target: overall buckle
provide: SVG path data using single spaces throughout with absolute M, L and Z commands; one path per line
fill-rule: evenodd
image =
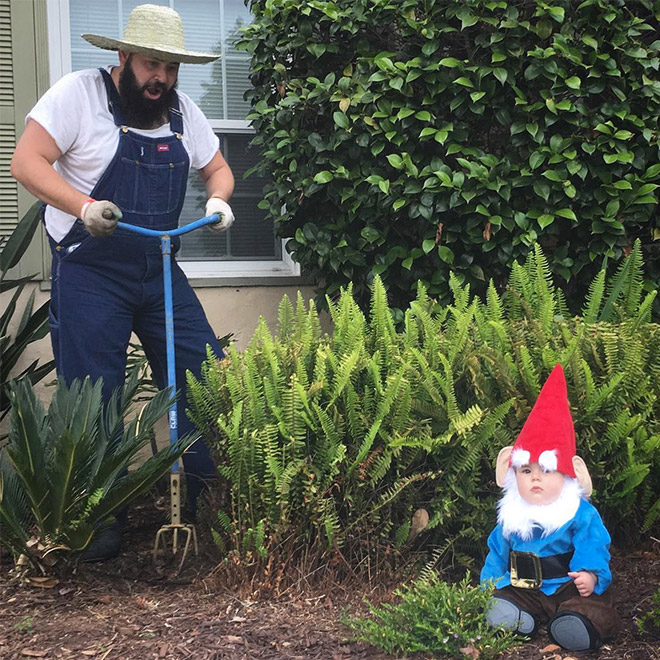
M 543 580 L 541 562 L 540 557 L 534 553 L 515 551 L 510 551 L 510 581 L 512 586 L 525 589 L 540 589 Z

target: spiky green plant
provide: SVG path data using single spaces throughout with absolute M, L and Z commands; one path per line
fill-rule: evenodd
M 137 371 L 126 382 L 122 391 L 116 391 L 107 405 L 102 404 L 102 381 L 74 381 L 70 387 L 58 383 L 47 413 L 27 379 L 11 383 L 9 393 L 11 405 L 9 441 L 0 454 L 0 536 L 4 545 L 11 549 L 16 559 L 23 556 L 42 573 L 60 557 L 71 559 L 86 548 L 95 532 L 132 501 L 148 490 L 170 467 L 193 442 L 194 437 L 187 437 L 162 450 L 142 464 L 131 469 L 140 450 L 148 443 L 154 423 L 167 411 L 172 399 L 169 390 L 158 391 L 142 410 L 140 416 L 128 419 L 129 410 L 139 385 Z
M 29 344 L 44 337 L 48 332 L 48 302 L 41 305 L 38 309 L 34 309 L 35 296 L 34 291 L 22 305 L 21 298 L 27 284 L 32 280 L 32 276 L 12 280 L 8 276 L 11 269 L 16 266 L 24 254 L 39 225 L 41 216 L 41 202 L 36 202 L 20 221 L 11 236 L 4 242 L 0 241 L 0 294 L 14 289 L 14 293 L 0 316 L 0 421 L 9 411 L 8 385 L 11 373 L 14 379 L 27 378 L 34 384 L 48 374 L 54 367 L 54 361 L 51 360 L 39 365 L 38 359 L 32 362 L 19 373 L 13 373 L 20 358 Z
M 231 347 L 227 360 L 206 362 L 200 381 L 190 376 L 189 389 L 193 420 L 218 447 L 219 472 L 229 485 L 230 501 L 220 515 L 216 538 L 226 549 L 263 555 L 295 534 L 301 547 L 317 549 L 317 558 L 337 548 L 354 564 L 379 545 L 402 547 L 408 540 L 411 517 L 416 508 L 435 498 L 443 499 L 430 528 L 461 517 L 476 500 L 471 491 L 478 479 L 466 476 L 469 486 L 461 491 L 460 480 L 482 461 L 481 449 L 492 442 L 493 434 L 506 413 L 507 405 L 493 411 L 460 407 L 450 386 L 455 377 L 450 363 L 442 363 L 441 373 L 425 371 L 420 351 L 419 333 L 411 316 L 405 336 L 395 330 L 382 283 L 376 280 L 368 321 L 347 289 L 336 302 L 328 301 L 334 326 L 332 336 L 323 336 L 314 306 L 307 311 L 300 297 L 295 310 L 286 297 L 279 308 L 279 328 L 272 334 L 263 320 L 243 354 Z M 467 323 L 459 321 L 442 341 L 443 347 L 459 347 Z M 441 484 L 458 478 L 460 482 L 441 495 Z M 255 546 L 257 537 L 266 545 Z M 432 387 L 433 400 L 426 391 Z
M 486 305 L 480 304 L 475 315 L 476 328 L 465 386 L 467 393 L 475 392 L 491 405 L 513 400 L 512 414 L 508 422 L 513 430 L 519 430 L 535 401 L 544 380 L 557 362 L 562 364 L 566 373 L 569 397 L 576 431 L 578 452 L 587 462 L 596 486 L 595 499 L 618 539 L 633 538 L 642 530 L 647 531 L 660 517 L 660 326 L 651 323 L 650 309 L 657 292 L 643 293 L 641 251 L 637 242 L 628 258 L 609 281 L 603 270 L 593 281 L 583 307 L 584 317 L 568 317 L 560 293 L 547 279 L 545 257 L 537 246 L 524 265 L 514 267 L 510 284 L 501 302 L 492 289 Z

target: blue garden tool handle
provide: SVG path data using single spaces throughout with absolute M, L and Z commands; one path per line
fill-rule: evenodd
M 213 214 L 197 220 L 187 225 L 169 230 L 159 231 L 138 226 L 123 222 L 118 222 L 116 227 L 138 234 L 160 238 L 166 235 L 172 237 L 179 236 L 193 231 L 201 227 L 217 223 L 222 218 L 217 214 Z
M 159 238 L 161 245 L 161 251 L 163 259 L 163 276 L 165 315 L 168 387 L 172 393 L 176 392 L 176 376 L 172 288 L 171 267 L 171 237 L 177 236 L 191 232 L 201 227 L 219 222 L 221 217 L 217 214 L 213 214 L 195 221 L 187 225 L 170 230 L 158 231 L 122 222 L 117 222 L 117 227 L 137 234 Z M 169 407 L 168 416 L 170 432 L 170 443 L 175 444 L 178 439 L 178 428 L 177 407 L 175 402 Z M 172 466 L 170 473 L 177 474 L 179 470 L 179 464 L 177 460 Z

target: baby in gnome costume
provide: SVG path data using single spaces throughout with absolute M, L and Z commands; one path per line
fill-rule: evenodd
M 616 634 L 621 624 L 613 605 L 609 588 L 612 578 L 609 566 L 610 537 L 597 511 L 587 500 L 592 491 L 591 479 L 585 463 L 576 453 L 575 437 L 562 367 L 558 364 L 549 376 L 515 444 L 500 451 L 496 467 L 496 483 L 505 491 L 498 507 L 498 523 L 488 538 L 489 551 L 481 575 L 482 583 L 491 580 L 497 585 L 486 617 L 492 626 L 508 628 L 529 636 L 535 633 L 539 624 L 547 621 L 547 630 L 552 641 L 568 650 L 581 651 L 597 649 L 604 639 Z

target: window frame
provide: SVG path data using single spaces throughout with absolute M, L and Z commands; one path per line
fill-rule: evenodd
M 228 260 L 187 261 L 179 260 L 179 264 L 188 277 L 198 286 L 235 286 L 239 282 L 245 284 L 271 284 L 276 285 L 301 280 L 300 265 L 292 260 L 286 249 L 287 239 L 282 239 L 281 252 L 282 258 L 278 260 Z M 64 75 L 71 72 L 71 41 L 69 0 L 47 0 L 47 25 L 50 84 L 52 85 Z M 216 133 L 233 134 L 254 134 L 254 130 L 247 120 L 233 120 L 209 119 L 209 123 Z M 112 56 L 111 51 L 107 53 Z

